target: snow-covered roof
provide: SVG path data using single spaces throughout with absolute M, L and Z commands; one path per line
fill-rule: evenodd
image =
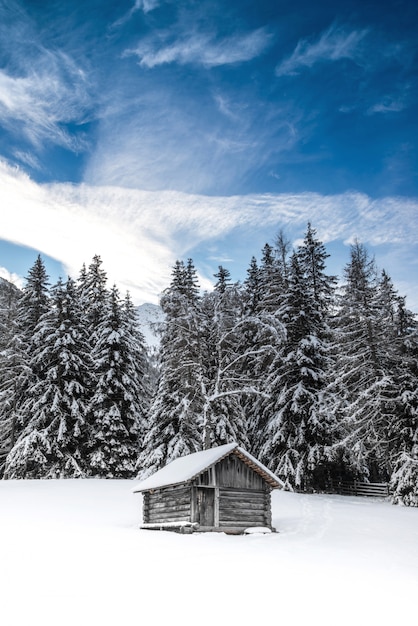
M 231 443 L 220 446 L 178 458 L 167 465 L 135 486 L 133 492 L 140 492 L 179 484 L 190 481 L 228 455 L 233 452 L 245 463 L 264 478 L 272 488 L 284 487 L 283 482 L 277 477 L 272 472 L 236 443 Z

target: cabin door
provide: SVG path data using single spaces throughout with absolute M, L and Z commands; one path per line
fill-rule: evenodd
M 204 488 L 198 488 L 197 491 L 198 516 L 200 525 L 203 526 L 214 526 L 215 494 L 215 488 L 206 487 Z

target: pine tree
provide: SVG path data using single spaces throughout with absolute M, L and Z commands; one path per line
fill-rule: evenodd
M 235 441 L 248 449 L 249 445 L 247 434 L 247 421 L 244 409 L 245 395 L 254 389 L 253 385 L 243 373 L 243 362 L 245 358 L 245 347 L 241 342 L 245 329 L 241 292 L 238 285 L 228 285 L 229 272 L 226 270 L 215 275 L 218 281 L 213 292 L 204 294 L 202 302 L 202 336 L 201 383 L 203 399 L 203 412 L 204 444 L 206 448 Z
M 329 418 L 322 410 L 327 370 L 326 348 L 324 344 L 323 320 L 306 276 L 299 261 L 299 254 L 293 253 L 291 260 L 287 291 L 281 298 L 280 314 L 286 329 L 286 337 L 276 357 L 270 365 L 266 382 L 266 389 L 270 394 L 270 398 L 263 406 L 265 426 L 260 452 L 262 460 L 279 476 L 283 479 L 289 489 L 305 489 L 314 487 L 318 481 L 323 481 L 324 468 L 328 461 L 326 450 L 330 443 L 330 429 Z
M 218 279 L 215 285 L 215 291 L 219 292 L 220 294 L 224 294 L 230 284 L 230 271 L 222 266 L 218 266 L 218 272 L 213 276 Z
M 30 351 L 31 342 L 36 328 L 41 317 L 48 311 L 50 303 L 49 300 L 49 280 L 44 263 L 39 254 L 33 266 L 29 271 L 23 291 L 23 295 L 19 302 L 19 325 L 24 341 Z
M 276 248 L 266 243 L 262 251 L 261 265 L 259 269 L 253 260 L 248 272 L 248 277 L 244 284 L 244 302 L 251 302 L 250 312 L 251 312 L 242 341 L 248 354 L 253 356 L 243 362 L 246 376 L 254 381 L 254 385 L 259 390 L 259 394 L 247 397 L 245 404 L 248 426 L 249 449 L 256 456 L 260 456 L 262 447 L 264 443 L 264 435 L 269 417 L 265 407 L 266 401 L 270 391 L 267 386 L 271 383 L 268 372 L 273 368 L 284 337 L 284 326 L 281 319 L 281 306 L 283 297 L 287 290 L 288 278 L 288 256 L 289 244 L 281 230 L 276 239 Z
M 17 324 L 17 309 L 20 292 L 15 286 L 7 281 L 0 279 L 0 409 L 0 476 L 2 475 L 4 462 L 15 442 L 17 431 L 17 415 L 16 406 L 18 391 L 18 381 L 24 366 L 24 356 Z
M 146 345 L 144 336 L 139 327 L 137 312 L 129 293 L 127 293 L 122 307 L 124 336 L 127 346 L 125 359 L 126 375 L 126 388 L 127 398 L 130 403 L 130 413 L 135 416 L 136 423 L 135 427 L 138 431 L 138 447 L 136 453 L 138 457 L 142 441 L 148 429 L 148 415 L 151 402 L 155 389 L 155 381 L 149 354 Z
M 52 290 L 52 306 L 42 314 L 35 328 L 32 343 L 34 350 L 29 365 L 30 369 L 37 374 L 36 381 L 26 391 L 21 410 L 30 416 L 22 433 L 7 458 L 5 472 L 8 478 L 34 478 L 79 477 L 85 475 L 86 420 L 86 386 L 91 368 L 91 362 L 81 313 L 78 303 L 74 282 L 69 278 L 65 287 L 60 280 Z
M 103 321 L 105 313 L 108 297 L 107 280 L 106 272 L 102 268 L 103 261 L 99 255 L 95 255 L 90 264 L 88 270 L 83 266 L 78 279 L 78 291 L 81 305 L 85 312 L 86 320 L 89 330 L 91 346 L 93 347 L 97 339 L 98 328 Z
M 393 496 L 393 502 L 411 506 L 418 506 L 418 325 L 414 315 L 406 309 L 405 300 L 391 290 L 396 304 L 392 308 L 390 319 L 395 330 L 391 338 L 391 345 L 395 347 L 397 357 L 394 361 L 393 374 L 396 381 L 396 398 L 394 404 L 394 417 L 389 425 L 388 432 L 391 451 L 390 458 L 391 470 L 390 485 Z
M 345 281 L 340 298 L 338 310 L 334 320 L 336 344 L 335 376 L 332 388 L 338 400 L 335 405 L 334 410 L 339 417 L 343 430 L 341 447 L 345 452 L 347 470 L 356 476 L 365 478 L 370 477 L 375 480 L 385 479 L 390 471 L 390 457 L 389 426 L 393 419 L 394 397 L 396 391 L 390 354 L 387 350 L 387 319 L 382 312 L 382 301 L 379 295 L 379 283 L 374 260 L 370 259 L 365 247 L 357 242 L 351 247 L 350 260 L 345 269 Z
M 326 251 L 324 244 L 316 238 L 316 230 L 308 223 L 303 243 L 298 249 L 298 258 L 301 269 L 304 275 L 307 289 L 310 291 L 314 301 L 324 316 L 329 313 L 334 297 L 336 282 L 336 277 L 331 275 L 327 275 L 325 271 L 326 267 L 326 259 L 330 256 Z
M 3 407 L 7 414 L 10 427 L 10 446 L 13 446 L 18 437 L 28 423 L 30 416 L 23 408 L 26 395 L 41 375 L 34 364 L 32 357 L 36 348 L 35 334 L 39 321 L 48 311 L 50 306 L 49 291 L 49 279 L 42 259 L 39 254 L 33 266 L 29 271 L 23 291 L 17 302 L 17 307 L 15 317 L 4 356 L 7 361 L 7 369 L 4 374 L 8 382 L 3 386 Z
M 163 325 L 160 350 L 161 369 L 157 392 L 150 409 L 149 426 L 138 462 L 139 474 L 145 476 L 155 471 L 168 462 L 180 456 L 195 452 L 202 448 L 202 399 L 200 377 L 200 299 L 197 292 L 197 278 L 193 263 L 190 259 L 186 267 L 182 261 L 177 261 L 173 268 L 171 284 L 163 294 L 160 304 L 165 315 L 165 321 Z
M 96 330 L 97 339 L 93 351 L 96 385 L 90 404 L 90 425 L 88 453 L 90 473 L 94 476 L 113 478 L 128 478 L 133 476 L 139 449 L 139 436 L 140 424 L 144 417 L 143 395 L 140 388 L 144 371 L 143 355 L 140 344 L 142 338 L 132 327 L 132 312 L 130 302 L 123 308 L 117 287 L 113 286 L 110 292 L 105 306 L 101 313 L 102 319 Z M 135 362 L 136 357 L 140 358 L 139 363 Z
M 245 309 L 249 314 L 254 314 L 258 309 L 261 297 L 260 278 L 260 270 L 259 270 L 256 258 L 253 256 L 251 259 L 250 265 L 247 271 L 247 277 L 244 282 L 243 298 Z

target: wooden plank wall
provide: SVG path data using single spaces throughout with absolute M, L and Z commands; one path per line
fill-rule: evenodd
M 191 490 L 190 486 L 181 485 L 176 487 L 162 489 L 144 493 L 143 508 L 143 523 L 149 523 L 190 521 L 191 509 Z
M 266 526 L 271 527 L 271 502 L 270 493 L 263 490 L 257 490 L 234 489 L 220 488 L 219 493 L 219 527 L 240 527 L 244 528 L 252 526 Z
M 265 482 L 263 478 L 236 456 L 231 454 L 217 464 L 215 468 L 216 476 L 216 484 L 222 487 L 237 488 L 257 490 L 263 490 L 265 487 Z

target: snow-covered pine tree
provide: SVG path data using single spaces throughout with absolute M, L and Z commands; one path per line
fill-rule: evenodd
M 92 348 L 96 343 L 98 329 L 104 318 L 109 293 L 107 287 L 107 275 L 102 266 L 103 262 L 99 255 L 95 255 L 92 260 L 87 271 L 83 264 L 78 280 L 78 292 L 81 305 L 84 311 Z
M 139 448 L 139 436 L 140 424 L 144 417 L 143 396 L 142 392 L 144 357 L 141 348 L 142 341 L 139 332 L 134 331 L 131 307 L 122 304 L 117 287 L 115 285 L 109 293 L 107 301 L 101 314 L 102 318 L 96 329 L 96 340 L 92 355 L 94 361 L 95 387 L 90 406 L 89 442 L 88 447 L 89 471 L 92 476 L 111 478 L 128 478 L 133 476 Z M 137 356 L 141 361 L 135 363 Z
M 256 281 L 251 280 L 257 291 L 257 296 L 251 296 L 256 302 L 254 313 L 256 324 L 247 339 L 257 357 L 253 360 L 251 375 L 257 383 L 258 388 L 265 392 L 257 398 L 248 398 L 246 405 L 246 412 L 248 419 L 248 431 L 250 442 L 250 449 L 255 456 L 260 456 L 267 424 L 269 418 L 265 406 L 269 391 L 266 385 L 275 366 L 276 360 L 284 338 L 285 330 L 281 317 L 281 306 L 288 288 L 289 258 L 290 243 L 281 229 L 276 237 L 274 247 L 266 243 L 262 250 L 261 263 L 256 276 Z M 248 289 L 250 285 L 247 279 L 244 284 L 246 302 L 248 298 Z M 250 268 L 251 272 L 253 275 L 254 269 Z
M 203 401 L 203 439 L 206 448 L 235 441 L 248 449 L 249 445 L 247 434 L 247 420 L 244 410 L 244 398 L 255 389 L 253 382 L 244 375 L 243 366 L 247 347 L 241 341 L 247 328 L 243 309 L 242 294 L 238 285 L 229 284 L 229 271 L 221 266 L 214 278 L 218 279 L 213 292 L 204 294 L 202 301 L 201 367 L 200 376 Z
M 163 324 L 160 348 L 160 359 L 161 369 L 157 392 L 150 409 L 149 428 L 144 440 L 138 463 L 139 476 L 146 476 L 177 457 L 192 453 L 202 449 L 202 399 L 200 379 L 200 335 L 201 313 L 196 272 L 192 261 L 190 258 L 186 265 L 181 261 L 176 261 L 172 273 L 172 282 L 163 294 L 160 303 L 166 319 Z
M 30 369 L 36 373 L 36 381 L 26 391 L 21 408 L 30 418 L 6 460 L 5 474 L 7 478 L 37 478 L 80 477 L 85 475 L 86 435 L 86 389 L 92 367 L 82 314 L 79 305 L 74 282 L 69 278 L 65 286 L 60 279 L 51 291 L 52 306 L 42 314 L 36 326 L 32 341 L 33 353 L 29 363 Z
M 16 421 L 17 417 L 16 410 L 18 383 L 25 362 L 17 325 L 17 305 L 21 293 L 17 287 L 5 280 L 0 278 L 0 476 L 2 475 L 5 458 L 14 444 L 16 436 Z
M 249 432 L 250 420 L 258 398 L 264 396 L 263 385 L 264 366 L 271 358 L 283 336 L 283 327 L 276 315 L 253 306 L 252 301 L 254 297 L 258 304 L 260 294 L 256 294 L 256 282 L 252 281 L 251 286 L 228 283 L 229 273 L 223 267 L 214 277 L 218 279 L 213 292 L 204 294 L 202 301 L 202 331 L 201 335 L 202 357 L 201 379 L 202 383 L 205 446 L 218 445 L 231 441 L 237 441 L 248 449 L 253 447 Z M 253 259 L 249 272 L 251 278 L 255 279 L 256 264 Z
M 293 253 L 290 265 L 287 292 L 281 296 L 280 314 L 286 328 L 286 337 L 278 354 L 270 365 L 267 375 L 266 388 L 271 397 L 263 404 L 264 418 L 266 425 L 263 435 L 261 449 L 261 458 L 285 483 L 288 489 L 305 489 L 315 487 L 318 481 L 322 480 L 323 469 L 327 462 L 326 448 L 329 444 L 329 426 L 322 412 L 322 394 L 325 386 L 327 362 L 323 340 L 323 320 L 306 276 L 300 263 L 299 254 Z
M 393 402 L 392 420 L 389 424 L 388 433 L 390 444 L 390 466 L 391 470 L 390 485 L 394 503 L 400 503 L 410 506 L 418 506 L 418 325 L 415 317 L 406 307 L 404 298 L 397 296 L 387 276 L 383 274 L 381 286 L 387 285 L 384 292 L 392 294 L 391 303 L 390 325 L 391 335 L 387 337 L 389 343 L 392 347 L 391 351 L 392 373 L 396 387 L 396 393 Z M 387 286 L 389 281 L 389 290 Z
M 29 271 L 23 291 L 23 294 L 19 302 L 18 320 L 24 343 L 29 347 L 33 337 L 34 331 L 41 317 L 48 311 L 50 303 L 49 300 L 49 278 L 43 260 L 40 254 L 32 267 Z
M 17 302 L 16 314 L 8 341 L 5 356 L 8 368 L 4 370 L 4 376 L 7 381 L 3 387 L 4 394 L 2 400 L 3 407 L 7 414 L 12 429 L 10 442 L 12 446 L 29 421 L 31 416 L 22 407 L 28 391 L 36 382 L 40 374 L 37 370 L 32 359 L 36 346 L 34 342 L 35 331 L 40 319 L 48 310 L 50 305 L 49 296 L 49 280 L 44 263 L 39 254 L 33 266 L 29 270 L 23 291 Z
M 259 310 L 275 313 L 279 309 L 281 295 L 285 289 L 285 278 L 281 267 L 277 261 L 275 248 L 266 243 L 263 249 L 259 274 L 259 284 L 261 296 L 261 300 L 259 304 Z
M 326 273 L 326 259 L 330 256 L 327 252 L 323 243 L 317 237 L 316 231 L 309 222 L 307 228 L 302 245 L 298 247 L 298 256 L 300 267 L 304 275 L 307 289 L 309 290 L 316 304 L 323 316 L 324 325 L 326 326 L 328 317 L 333 303 L 337 281 L 336 277 Z
M 148 418 L 151 401 L 155 391 L 155 381 L 153 369 L 144 336 L 140 330 L 137 311 L 128 292 L 123 303 L 123 324 L 124 336 L 127 347 L 125 359 L 127 399 L 130 403 L 130 413 L 135 416 L 135 427 L 138 432 L 138 447 L 136 452 L 137 460 L 142 444 L 143 439 L 148 429 Z
M 375 264 L 362 244 L 356 242 L 351 246 L 350 259 L 344 270 L 345 282 L 340 295 L 338 309 L 334 319 L 336 353 L 334 382 L 331 386 L 336 399 L 334 410 L 343 428 L 340 449 L 344 454 L 347 473 L 362 478 L 369 477 L 373 480 L 386 479 L 390 471 L 390 454 L 389 425 L 393 420 L 394 401 L 396 393 L 396 386 L 393 375 L 393 367 L 389 337 L 388 317 L 384 310 L 384 303 L 379 294 L 379 283 Z
M 217 280 L 214 288 L 218 293 L 223 294 L 226 292 L 227 288 L 231 285 L 230 272 L 228 269 L 218 265 L 218 272 L 214 276 Z
M 243 297 L 243 302 L 246 312 L 251 315 L 255 313 L 258 309 L 258 306 L 261 298 L 260 279 L 260 270 L 258 266 L 256 258 L 253 256 L 251 259 L 249 268 L 247 270 L 247 276 L 244 282 Z

